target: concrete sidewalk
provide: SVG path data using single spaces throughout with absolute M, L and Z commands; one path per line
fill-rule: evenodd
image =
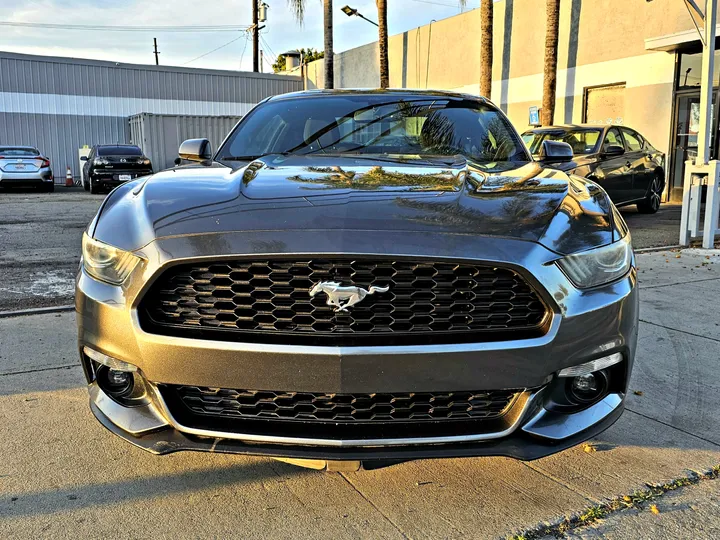
M 3 458 L 0 462 L 0 538 L 56 537 L 163 537 L 426 538 L 498 538 L 522 533 L 527 537 L 541 537 L 551 523 L 582 514 L 585 509 L 647 488 L 647 483 L 665 484 L 720 464 L 720 312 L 720 254 L 689 250 L 638 255 L 642 293 L 639 349 L 626 414 L 586 450 L 581 446 L 529 464 L 503 458 L 416 461 L 378 470 L 347 474 L 314 472 L 263 458 L 185 453 L 159 457 L 145 453 L 108 434 L 89 413 L 81 370 L 77 367 L 74 314 L 66 313 L 0 319 L 0 438 Z M 646 537 L 683 536 L 711 539 L 720 524 L 717 508 L 720 480 L 705 480 L 654 499 L 660 513 L 650 513 L 649 502 L 604 514 L 604 521 L 588 519 L 565 532 L 576 537 Z

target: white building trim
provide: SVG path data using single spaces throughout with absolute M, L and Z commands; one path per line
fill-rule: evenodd
M 0 92 L 0 113 L 25 113 L 62 115 L 117 117 L 127 117 L 141 112 L 159 114 L 231 116 L 243 116 L 255 105 L 251 103 L 242 103 L 140 98 L 88 96 L 10 92 Z

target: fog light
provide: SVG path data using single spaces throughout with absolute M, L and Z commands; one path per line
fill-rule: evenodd
M 133 392 L 134 386 L 134 373 L 110 368 L 102 365 L 97 371 L 97 380 L 100 387 L 109 395 L 115 398 L 120 398 L 128 396 Z
M 580 403 L 586 403 L 594 401 L 606 393 L 608 386 L 608 377 L 606 371 L 599 371 L 599 372 L 580 375 L 568 380 L 568 393 L 570 398 Z
M 108 382 L 113 386 L 123 386 L 127 385 L 129 381 L 132 377 L 130 373 L 111 369 L 108 372 Z

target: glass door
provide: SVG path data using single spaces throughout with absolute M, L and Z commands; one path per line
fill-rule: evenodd
M 672 154 L 672 172 L 671 185 L 673 190 L 678 190 L 681 198 L 683 183 L 685 161 L 695 158 L 697 154 L 697 139 L 699 127 L 700 111 L 700 98 L 698 93 L 690 95 L 678 95 L 676 105 L 677 116 Z

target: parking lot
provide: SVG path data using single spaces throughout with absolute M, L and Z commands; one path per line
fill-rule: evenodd
M 720 438 L 720 382 L 716 374 L 720 348 L 720 319 L 715 300 L 720 294 L 720 256 L 715 252 L 665 250 L 640 254 L 641 316 L 639 346 L 626 412 L 616 424 L 591 443 L 530 463 L 501 458 L 414 461 L 377 470 L 352 473 L 320 473 L 267 459 L 214 454 L 180 453 L 157 458 L 110 435 L 91 415 L 77 357 L 74 312 L 0 317 L 0 440 L 4 449 L 0 466 L 0 537 L 162 536 L 169 537 L 499 538 L 519 534 L 531 539 L 564 532 L 570 537 L 720 537 Z M 81 234 L 104 198 L 78 190 L 58 190 L 55 194 L 0 193 L 0 311 L 72 303 L 73 278 L 79 259 Z M 624 209 L 637 248 L 676 243 L 679 206 L 667 205 L 654 217 Z

